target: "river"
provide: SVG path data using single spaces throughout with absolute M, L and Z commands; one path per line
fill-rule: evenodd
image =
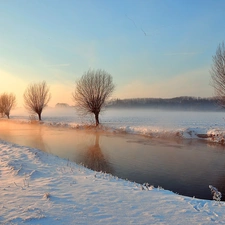
M 213 199 L 208 186 L 212 185 L 218 188 L 225 197 L 225 148 L 221 145 L 208 143 L 205 141 L 196 140 L 168 139 L 154 139 L 138 135 L 134 135 L 101 131 L 97 130 L 87 130 L 48 126 L 41 124 L 32 124 L 3 120 L 0 123 L 0 139 L 20 145 L 32 147 L 84 165 L 93 170 L 106 172 L 118 177 L 142 184 L 147 182 L 151 185 L 158 186 L 182 195 L 205 199 Z

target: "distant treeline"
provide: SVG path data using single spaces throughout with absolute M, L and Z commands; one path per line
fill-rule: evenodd
M 69 104 L 65 103 L 58 103 L 54 106 L 57 108 L 64 108 L 71 107 Z
M 185 110 L 216 111 L 220 111 L 224 110 L 223 108 L 218 105 L 218 102 L 216 98 L 205 98 L 195 97 L 181 96 L 183 97 L 178 97 L 165 99 L 161 98 L 144 98 L 122 99 L 115 99 L 110 101 L 107 105 L 108 108 L 145 108 L 160 109 Z

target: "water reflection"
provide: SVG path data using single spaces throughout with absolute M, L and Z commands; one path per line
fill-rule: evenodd
M 44 131 L 43 126 L 39 126 L 35 125 L 36 127 L 35 132 L 33 132 L 30 134 L 31 138 L 30 138 L 28 143 L 30 142 L 29 146 L 32 146 L 32 144 L 35 148 L 40 149 L 46 152 L 52 153 L 51 150 L 50 146 L 49 148 L 46 142 L 43 137 L 44 137 Z
M 45 129 L 44 127 L 39 125 L 40 124 L 25 124 L 17 123 L 10 121 L 1 121 L 0 134 L 1 139 L 21 145 L 29 146 L 35 148 L 40 149 L 47 152 L 50 152 L 50 148 L 48 146 L 46 141 L 44 140 L 45 136 Z
M 93 146 L 88 147 L 86 154 L 84 156 L 83 160 L 83 164 L 89 168 L 96 171 L 100 171 L 113 174 L 113 169 L 105 157 L 101 149 L 99 142 L 100 137 L 99 133 L 96 133 L 95 138 L 95 142 Z
M 17 124 L 12 122 L 0 120 L 0 138 L 17 144 L 36 148 L 56 155 L 60 157 L 68 159 L 77 163 L 81 163 L 93 170 L 107 172 L 119 177 L 140 183 L 148 182 L 152 185 L 161 186 L 166 189 L 171 190 L 180 194 L 202 198 L 212 199 L 208 185 L 214 185 L 225 197 L 225 150 L 223 145 L 207 144 L 203 142 L 191 140 L 166 140 L 154 139 L 131 135 L 123 135 L 103 133 L 97 131 L 77 130 L 59 127 L 50 127 L 36 124 Z

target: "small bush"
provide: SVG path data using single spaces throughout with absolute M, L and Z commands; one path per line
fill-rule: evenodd
M 36 123 L 37 121 L 37 117 L 33 114 L 32 113 L 29 117 L 30 124 L 31 123 Z
M 216 188 L 211 185 L 209 185 L 209 187 L 213 196 L 213 199 L 216 201 L 220 201 L 222 197 L 221 191 L 220 193 L 217 188 Z

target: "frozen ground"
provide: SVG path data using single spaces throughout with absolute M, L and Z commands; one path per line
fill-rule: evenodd
M 91 171 L 81 166 L 31 148 L 11 144 L 0 140 L 0 175 L 1 179 L 0 186 L 0 224 L 99 224 L 220 224 L 225 224 L 225 203 L 179 196 L 169 191 L 151 187 L 148 190 L 141 185 L 118 179 L 109 175 Z M 115 132 L 131 132 L 155 136 L 180 135 L 185 138 L 198 138 L 197 134 L 218 134 L 213 141 L 221 141 L 224 133 L 224 122 L 222 113 L 196 113 L 148 112 L 122 112 L 118 113 L 111 111 L 102 115 L 103 129 Z M 43 114 L 44 122 L 55 126 L 60 125 L 85 129 L 86 120 L 75 116 L 75 112 L 55 114 L 50 110 Z M 27 122 L 30 118 L 26 115 L 15 113 L 11 119 Z
M 170 111 L 157 111 L 145 109 L 110 109 L 100 114 L 100 121 L 102 125 L 102 129 L 112 132 L 121 132 L 137 134 L 153 137 L 174 138 L 172 137 L 189 138 L 207 138 L 208 141 L 223 143 L 225 142 L 225 112 L 202 112 Z M 50 108 L 43 112 L 43 119 L 44 123 L 54 126 L 60 126 L 71 127 L 81 129 L 94 122 L 93 118 L 89 116 L 85 117 L 79 117 L 74 109 L 62 109 Z M 26 122 L 29 120 L 29 114 L 23 110 L 17 110 L 13 112 L 12 118 L 18 120 Z
M 1 208 L 0 215 L 0 224 L 85 224 L 182 224 L 225 224 L 225 204 L 207 200 L 201 200 L 177 195 L 169 191 L 151 187 L 147 190 L 142 190 L 141 185 L 118 179 L 109 175 L 95 172 L 87 169 L 81 166 L 31 148 L 23 147 L 0 141 L 0 174 L 1 178 L 0 189 Z

